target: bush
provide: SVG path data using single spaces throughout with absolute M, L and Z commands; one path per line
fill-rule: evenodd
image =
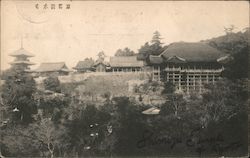
M 44 80 L 44 85 L 46 90 L 49 90 L 60 93 L 61 91 L 60 82 L 58 78 L 59 77 L 54 77 L 50 76 Z

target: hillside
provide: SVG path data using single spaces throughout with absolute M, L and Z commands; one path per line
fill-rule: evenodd
M 121 96 L 127 96 L 134 99 L 138 101 L 140 96 L 143 97 L 141 101 L 145 104 L 162 104 L 164 99 L 162 98 L 161 93 L 162 89 L 162 85 L 156 83 L 154 87 L 158 88 L 157 92 L 151 92 L 151 90 L 146 90 L 153 87 L 147 82 L 150 80 L 150 74 L 148 73 L 105 73 L 101 74 L 95 73 L 86 73 L 84 74 L 80 74 L 68 76 L 59 77 L 60 83 L 61 81 L 62 92 L 69 95 L 73 96 L 77 96 L 80 101 L 92 103 L 94 102 L 97 104 L 102 104 L 107 98 L 111 98 Z
M 247 47 L 248 47 L 249 41 L 249 28 L 242 32 L 230 33 L 228 33 L 222 36 L 216 37 L 209 39 L 201 41 L 207 43 L 213 47 L 214 47 L 226 53 L 233 54 L 239 53 L 240 52 Z
M 250 36 L 249 29 L 249 28 L 242 32 L 233 33 L 228 33 L 225 35 L 217 37 L 202 41 L 203 42 L 207 43 L 213 47 L 219 50 L 228 54 L 232 57 L 232 60 L 225 65 L 225 70 L 222 74 L 223 77 L 226 77 L 233 80 L 238 79 L 247 78 L 248 76 L 248 68 L 250 68 L 248 63 L 249 57 L 248 55 L 249 51 L 248 47 L 250 43 L 249 36 Z

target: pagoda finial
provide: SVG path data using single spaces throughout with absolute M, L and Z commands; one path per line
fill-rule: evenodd
M 21 48 L 23 48 L 23 35 L 21 35 Z

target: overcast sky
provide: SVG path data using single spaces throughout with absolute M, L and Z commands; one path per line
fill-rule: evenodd
M 64 8 L 66 4 L 70 4 L 70 9 L 58 9 L 52 10 L 50 9 L 44 10 L 40 7 L 47 2 L 41 1 L 9 1 L 2 1 L 1 8 L 1 61 L 2 69 L 8 68 L 13 58 L 7 55 L 20 48 L 21 44 L 21 36 L 23 36 L 23 44 L 24 48 L 36 56 L 30 60 L 38 64 L 32 68 L 36 68 L 41 62 L 56 62 L 65 61 L 70 68 L 76 65 L 79 60 L 84 60 L 85 57 L 90 57 L 97 58 L 98 51 L 104 51 L 107 56 L 112 56 L 117 49 L 127 47 L 136 52 L 145 42 L 150 41 L 154 31 L 157 30 L 162 34 L 164 44 L 181 41 L 194 42 L 222 35 L 224 34 L 224 26 L 228 27 L 232 24 L 236 26 L 238 31 L 248 27 L 249 23 L 249 3 L 245 1 L 237 2 L 221 1 L 215 2 L 211 1 L 205 2 L 183 2 L 167 2 L 161 1 L 157 2 L 141 1 L 128 2 L 124 1 L 120 2 L 108 1 L 89 1 L 85 2 L 81 1 L 65 2 L 61 1 L 48 1 L 49 8 L 52 3 L 57 5 L 62 3 Z M 34 6 L 39 3 L 39 10 Z

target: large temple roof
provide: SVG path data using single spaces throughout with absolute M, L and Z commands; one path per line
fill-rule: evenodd
M 34 71 L 39 72 L 46 72 L 61 71 L 70 71 L 66 65 L 65 62 L 58 62 L 54 63 L 55 62 L 51 63 L 41 63 L 41 65 Z
M 137 56 L 120 56 L 118 57 L 110 57 L 110 66 L 113 67 L 140 67 L 144 66 L 144 65 L 143 61 L 141 61 L 137 60 Z
M 206 44 L 201 42 L 193 43 L 181 42 L 177 42 L 179 43 L 174 43 L 170 44 L 166 50 L 159 56 L 161 56 L 166 60 L 174 58 L 179 58 L 187 62 L 216 62 L 217 60 L 218 59 L 227 55 L 227 54 L 224 53 Z
M 21 48 L 17 50 L 10 54 L 10 56 L 15 56 L 13 57 L 20 56 L 25 56 L 30 57 L 34 57 L 34 55 L 23 48 Z

